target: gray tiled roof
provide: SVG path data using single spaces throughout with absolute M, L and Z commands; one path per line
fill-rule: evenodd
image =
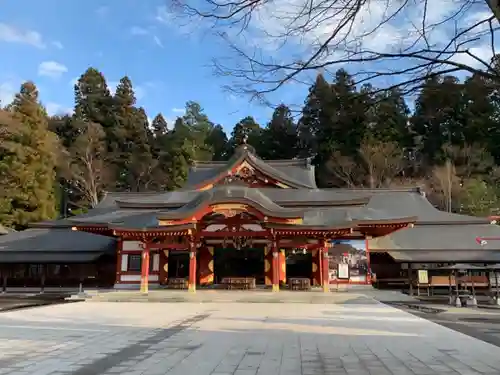
M 303 209 L 291 208 L 286 208 L 279 205 L 259 190 L 240 186 L 228 185 L 222 185 L 222 186 L 199 193 L 197 197 L 187 204 L 179 209 L 162 212 L 159 216 L 163 218 L 181 218 L 188 217 L 205 205 L 210 204 L 230 203 L 235 202 L 249 203 L 250 205 L 255 206 L 264 213 L 271 216 L 286 217 L 301 217 L 303 213 Z
M 198 162 L 190 169 L 187 181 L 184 189 L 189 189 L 203 183 L 207 183 L 219 176 L 222 176 L 234 166 L 244 161 L 246 161 L 255 168 L 265 175 L 276 179 L 281 182 L 296 188 L 302 187 L 309 188 L 316 188 L 315 175 L 314 167 L 309 163 L 307 159 L 279 161 L 264 161 L 254 154 L 252 148 L 243 145 L 239 147 L 231 159 L 227 162 Z
M 427 250 L 421 250 L 417 251 L 389 251 L 388 253 L 392 258 L 398 262 L 429 263 L 465 262 L 478 263 L 487 263 L 500 262 L 500 251 L 496 250 L 491 251 L 477 250 L 463 252 L 452 250 L 435 251 Z
M 28 257 L 29 254 L 36 255 L 36 259 L 40 259 L 66 261 L 73 256 L 77 259 L 87 257 L 94 258 L 106 253 L 112 253 L 115 251 L 116 241 L 113 237 L 110 237 L 65 229 L 53 229 L 37 228 L 11 233 L 0 237 L 0 262 L 15 258 L 28 262 L 34 262 L 34 257 Z M 26 254 L 26 256 L 16 255 L 16 256 L 11 253 Z M 93 253 L 89 255 L 81 255 L 85 253 Z
M 389 235 L 369 240 L 369 246 L 371 250 L 393 251 L 405 251 L 424 250 L 429 251 L 452 250 L 459 252 L 500 250 L 500 226 L 492 224 L 460 225 L 456 224 L 454 225 L 417 225 L 412 228 L 408 228 L 397 231 Z M 486 243 L 481 245 L 476 239 L 479 238 L 486 238 Z M 488 240 L 488 238 L 498 238 L 498 240 Z
M 188 215 L 201 204 L 208 203 L 214 204 L 230 201 L 246 200 L 256 204 L 268 213 L 295 214 L 302 211 L 305 225 L 335 225 L 342 222 L 391 219 L 396 220 L 402 218 L 417 217 L 417 225 L 436 224 L 484 224 L 489 223 L 488 219 L 444 212 L 437 209 L 416 189 L 402 190 L 296 189 L 277 189 L 271 188 L 259 189 L 230 185 L 224 185 L 205 191 L 182 191 L 141 194 L 133 193 L 108 193 L 106 205 L 101 205 L 85 214 L 62 220 L 34 224 L 35 227 L 71 227 L 78 223 L 98 224 L 119 223 L 132 225 L 135 221 L 142 229 L 148 222 L 152 226 L 155 217 L 161 212 L 162 216 L 170 216 L 175 217 Z
M 10 252 L 4 251 L 6 252 L 0 252 L 0 263 L 30 263 L 34 264 L 47 263 L 56 263 L 60 264 L 71 263 L 89 263 L 96 260 L 103 255 L 102 253 L 90 252 L 54 252 L 50 253 L 34 252 Z

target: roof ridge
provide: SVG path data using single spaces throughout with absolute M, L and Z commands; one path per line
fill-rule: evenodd
M 108 195 L 122 195 L 133 194 L 148 195 L 152 195 L 161 193 L 165 193 L 168 191 L 143 191 L 139 192 L 127 191 L 104 191 L 103 194 L 104 194 L 103 197 L 104 198 Z

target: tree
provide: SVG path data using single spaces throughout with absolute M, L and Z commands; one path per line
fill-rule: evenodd
M 432 165 L 441 163 L 445 160 L 444 145 L 459 146 L 464 144 L 466 140 L 464 136 L 464 122 L 466 103 L 463 96 L 463 87 L 455 77 L 449 76 L 447 77 L 434 77 L 427 80 L 424 85 L 422 90 L 416 100 L 415 109 L 411 122 L 412 131 L 420 138 L 421 151 L 428 163 Z
M 297 156 L 298 152 L 298 141 L 297 128 L 292 116 L 290 109 L 285 105 L 281 103 L 275 110 L 270 121 L 262 132 L 260 147 L 262 151 L 258 154 L 265 159 L 291 159 Z
M 444 164 L 433 168 L 429 179 L 430 189 L 431 189 L 430 200 L 436 204 L 440 209 L 451 212 L 456 208 L 458 199 L 461 192 L 461 182 L 457 175 L 455 166 L 451 160 L 447 159 Z
M 356 187 L 365 186 L 369 188 L 378 188 L 390 186 L 395 179 L 400 175 L 406 164 L 403 150 L 394 142 L 383 142 L 369 136 L 365 138 L 360 147 L 357 155 L 349 156 L 343 155 L 338 151 L 334 153 L 326 165 L 326 170 L 331 174 L 329 186 L 339 186 Z
M 161 113 L 160 113 L 155 116 L 155 117 L 152 122 L 151 126 L 153 130 L 153 135 L 154 133 L 155 137 L 159 137 L 165 135 L 168 131 L 168 125 L 166 121 Z
M 167 189 L 172 190 L 182 187 L 186 181 L 189 168 L 194 159 L 194 150 L 192 143 L 188 137 L 189 129 L 184 123 L 183 118 L 177 118 L 171 131 L 169 131 L 165 140 L 165 150 L 167 150 L 164 167 L 168 176 Z
M 307 157 L 316 156 L 319 147 L 318 142 L 316 137 L 319 132 L 324 115 L 323 114 L 327 105 L 330 101 L 331 91 L 330 84 L 327 82 L 322 74 L 318 74 L 315 82 L 309 89 L 309 93 L 305 101 L 302 111 L 302 116 L 298 124 L 299 157 Z
M 228 141 L 227 136 L 223 129 L 221 125 L 215 125 L 211 130 L 206 140 L 207 145 L 209 145 L 213 153 L 212 160 L 217 161 L 226 160 L 228 157 Z
M 56 134 L 59 138 L 63 146 L 67 148 L 70 147 L 82 131 L 85 131 L 80 127 L 86 124 L 84 121 L 80 121 L 74 116 L 67 115 L 61 116 L 56 115 L 48 118 L 48 122 L 49 130 Z
M 354 157 L 358 154 L 358 150 L 366 131 L 367 97 L 366 93 L 359 93 L 352 84 L 351 76 L 345 70 L 338 70 L 333 84 L 328 84 L 321 75 L 317 77 L 316 84 L 312 87 L 303 110 L 303 116 L 300 121 L 298 131 L 301 148 L 300 154 L 304 154 L 304 149 L 308 150 L 314 157 L 313 162 L 318 169 L 317 177 L 319 186 L 334 186 L 335 182 L 329 180 L 330 174 L 324 169 L 330 160 L 332 155 L 337 153 L 345 157 Z
M 449 158 L 453 161 L 456 170 L 457 176 L 463 180 L 470 179 L 474 177 L 483 176 L 490 174 L 494 167 L 494 160 L 491 154 L 483 147 L 477 144 L 467 144 L 462 147 L 445 145 L 445 152 L 449 154 Z
M 158 159 L 153 157 L 153 153 L 151 148 L 151 144 L 153 137 L 149 128 L 149 123 L 144 109 L 135 107 L 136 100 L 132 83 L 129 78 L 125 76 L 120 80 L 113 98 L 113 114 L 114 126 L 107 135 L 108 143 L 108 149 L 113 164 L 117 172 L 117 186 L 118 190 L 135 191 L 147 190 L 151 182 L 152 171 L 156 166 Z M 113 143 L 109 144 L 109 138 L 113 138 Z
M 88 205 L 93 208 L 98 204 L 103 192 L 110 181 L 111 176 L 109 164 L 107 164 L 105 134 L 101 126 L 95 123 L 87 123 L 84 130 L 76 139 L 69 149 L 71 160 L 68 171 L 69 177 L 73 187 L 77 189 L 84 197 Z
M 2 146 L 1 153 L 4 165 L 2 172 L 6 177 L 7 183 L 15 183 L 15 188 L 9 190 L 9 204 L 1 219 L 4 223 L 18 227 L 25 227 L 27 223 L 54 218 L 56 214 L 56 202 L 54 189 L 56 185 L 56 169 L 60 152 L 60 146 L 56 135 L 48 130 L 47 115 L 38 98 L 38 90 L 32 82 L 25 82 L 12 103 L 8 108 L 13 120 L 18 126 L 14 133 L 10 134 L 8 144 Z
M 75 109 L 74 111 L 75 117 L 84 121 L 97 123 L 104 127 L 106 132 L 108 128 L 112 128 L 113 124 L 110 116 L 112 108 L 112 98 L 103 74 L 94 68 L 88 68 L 80 77 L 74 87 L 75 95 Z
M 497 0 L 461 0 L 444 5 L 437 11 L 429 0 L 394 2 L 386 1 L 337 0 L 319 1 L 299 0 L 292 3 L 279 1 L 257 0 L 244 0 L 237 2 L 226 0 L 174 0 L 172 11 L 178 15 L 193 18 L 197 25 L 207 25 L 203 32 L 213 31 L 228 43 L 231 54 L 215 60 L 215 72 L 221 76 L 234 78 L 230 85 L 233 90 L 255 96 L 261 96 L 279 89 L 289 82 L 298 83 L 306 81 L 309 73 L 321 70 L 330 74 L 346 64 L 360 67 L 355 80 L 356 85 L 383 77 L 387 83 L 384 88 L 400 87 L 407 91 L 419 86 L 421 82 L 429 77 L 463 71 L 476 74 L 498 81 L 500 72 L 493 70 L 493 64 L 483 51 L 494 51 L 500 13 Z
M 480 178 L 473 178 L 465 181 L 459 198 L 460 208 L 460 212 L 466 213 L 468 214 L 486 217 L 497 213 L 498 211 L 499 199 L 498 190 Z
M 214 127 L 213 123 L 209 119 L 207 115 L 203 111 L 199 103 L 191 101 L 186 103 L 185 114 L 183 117 L 183 123 L 188 131 L 188 138 L 193 148 L 193 160 L 207 161 L 212 159 L 213 152 L 207 140 Z
M 260 140 L 262 129 L 252 116 L 247 116 L 241 120 L 235 125 L 231 134 L 231 138 L 229 141 L 229 146 L 230 154 L 233 155 L 237 147 L 243 143 L 246 139 L 246 143 L 252 146 L 258 152 L 260 149 Z
M 409 119 L 410 111 L 406 103 L 405 99 L 400 90 L 394 89 L 378 93 L 372 96 L 370 92 L 375 90 L 371 88 L 366 94 L 368 97 L 367 110 L 366 129 L 372 137 L 378 140 L 386 142 L 395 142 L 402 148 L 413 147 L 413 140 L 410 132 Z
M 12 209 L 12 201 L 18 187 L 18 183 L 13 168 L 20 167 L 20 161 L 23 149 L 19 141 L 21 134 L 21 129 L 22 125 L 13 118 L 11 113 L 5 110 L 0 110 L 0 223 L 7 224 L 12 224 L 13 220 L 10 216 Z
M 362 144 L 359 151 L 364 169 L 368 187 L 372 188 L 388 187 L 393 179 L 401 173 L 405 166 L 405 160 L 403 151 L 396 142 L 385 142 L 367 138 Z

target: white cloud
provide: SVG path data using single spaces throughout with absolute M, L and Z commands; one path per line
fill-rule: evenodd
M 114 95 L 116 91 L 116 89 L 119 83 L 118 81 L 109 81 L 107 82 L 108 88 L 109 90 L 112 95 Z
M 134 35 L 148 35 L 149 33 L 150 32 L 146 29 L 141 27 L 135 26 L 133 26 L 130 31 L 131 34 Z
M 73 87 L 77 84 L 80 77 L 76 77 L 74 78 L 69 81 L 69 85 L 72 87 Z
M 137 100 L 139 100 L 143 99 L 146 95 L 146 90 L 141 86 L 135 86 L 134 89 L 135 95 Z
M 156 20 L 162 23 L 167 24 L 171 24 L 174 18 L 174 15 L 170 12 L 166 6 L 158 6 L 156 10 Z
M 55 61 L 45 61 L 40 64 L 38 68 L 38 74 L 41 76 L 45 76 L 53 78 L 57 78 L 61 76 L 68 71 L 67 67 L 64 65 Z
M 153 40 L 155 44 L 161 48 L 165 48 L 161 40 L 158 36 L 154 34 L 148 29 L 141 27 L 137 26 L 133 26 L 130 30 L 130 33 L 135 36 L 150 36 Z
M 480 60 L 489 63 L 493 56 L 493 52 L 489 44 L 483 44 L 476 46 L 469 49 L 470 54 L 456 54 L 449 60 L 459 63 L 475 68 L 485 68 Z M 477 57 L 477 59 L 473 57 Z
M 64 48 L 63 44 L 59 41 L 52 41 L 51 43 L 55 48 L 60 49 L 60 50 Z
M 54 102 L 48 102 L 45 106 L 47 112 L 50 116 L 57 115 L 73 114 L 73 109 Z
M 19 88 L 11 82 L 2 82 L 4 83 L 0 83 L 0 106 L 3 106 L 2 107 L 11 103 L 16 93 Z
M 175 32 L 184 35 L 192 37 L 195 35 L 204 35 L 208 29 L 203 26 L 208 26 L 205 21 L 202 17 L 193 17 L 193 16 L 186 20 L 182 21 L 181 17 L 179 17 L 166 6 L 158 6 L 156 9 L 156 15 L 155 17 L 156 21 L 168 27 L 175 28 Z
M 182 113 L 182 115 L 185 111 L 185 109 L 183 108 L 172 108 L 172 112 L 175 113 Z
M 154 35 L 153 34 L 153 39 L 156 45 L 160 47 L 160 48 L 164 48 L 164 47 L 161 40 L 158 36 Z
M 36 31 L 18 28 L 14 26 L 3 23 L 0 23 L 0 41 L 11 43 L 17 43 L 30 45 L 38 48 L 42 49 L 46 47 L 41 34 Z
M 378 53 L 398 53 L 405 49 L 409 53 L 421 50 L 427 42 L 431 45 L 430 49 L 439 50 L 449 43 L 455 34 L 492 15 L 485 1 L 470 2 L 465 7 L 462 0 L 442 0 L 435 4 L 421 1 L 379 0 L 366 1 L 354 18 L 330 40 L 336 29 L 346 18 L 349 7 L 339 8 L 354 1 L 339 1 L 338 7 L 332 6 L 333 1 L 313 0 L 274 0 L 260 2 L 260 6 L 253 11 L 251 19 L 243 19 L 249 23 L 240 34 L 240 25 L 234 25 L 235 16 L 225 21 L 219 19 L 191 20 L 191 25 L 196 25 L 197 30 L 190 29 L 198 34 L 207 34 L 209 27 L 215 26 L 215 32 L 224 32 L 226 37 L 236 44 L 249 55 L 266 64 L 293 65 L 297 66 L 315 53 L 322 44 L 328 41 L 328 47 L 314 62 L 343 60 L 350 61 L 368 56 L 371 51 Z M 229 63 L 234 69 L 251 72 L 262 81 L 275 82 L 288 72 L 281 70 L 277 72 L 248 62 L 237 52 L 226 60 L 235 59 L 233 64 Z M 401 59 L 395 67 L 393 62 L 387 60 L 373 64 L 366 62 L 357 66 L 353 63 L 346 67 L 352 72 L 374 70 L 390 73 L 396 70 L 417 66 L 423 60 Z M 489 24 L 484 24 L 467 33 L 466 38 L 470 43 L 461 46 L 488 62 L 491 54 L 486 53 L 490 43 L 488 35 L 475 39 Z M 157 8 L 156 21 L 181 29 L 187 25 L 181 25 L 166 6 Z M 215 12 L 209 3 L 196 0 L 186 0 L 187 4 L 203 12 Z M 231 11 L 230 7 L 222 6 L 215 9 L 216 14 L 222 18 Z M 325 70 L 335 71 L 343 65 L 335 63 Z M 449 51 L 466 39 L 462 37 L 457 43 L 451 43 Z M 479 64 L 472 58 L 467 58 L 467 64 Z M 465 55 L 457 55 L 452 60 L 465 59 Z M 271 82 L 268 87 L 263 82 L 261 89 L 274 87 Z M 421 31 L 423 23 L 426 30 L 424 37 Z M 308 82 L 302 75 L 298 80 Z M 398 11 L 404 2 L 403 10 Z

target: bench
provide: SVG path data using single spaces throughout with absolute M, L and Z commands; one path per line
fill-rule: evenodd
M 290 290 L 302 291 L 311 289 L 311 283 L 309 278 L 300 278 L 296 277 L 298 278 L 290 278 L 288 279 L 289 285 Z
M 430 295 L 434 295 L 434 288 L 452 288 L 456 287 L 456 281 L 455 276 L 438 275 L 436 276 L 431 276 L 429 285 L 430 289 Z
M 485 275 L 481 276 L 472 276 L 468 275 L 470 276 L 464 276 L 459 278 L 459 284 L 465 287 L 470 287 L 474 286 L 476 288 L 487 288 L 489 287 L 489 283 L 488 276 Z
M 251 277 L 226 277 L 221 280 L 221 284 L 227 289 L 229 290 L 236 289 L 240 290 L 255 289 L 256 287 L 256 282 L 255 278 Z
M 167 288 L 172 289 L 188 289 L 188 280 L 185 278 L 169 278 L 167 282 Z
M 399 277 L 395 278 L 377 278 L 373 281 L 372 279 L 372 284 L 375 284 L 378 289 L 381 285 L 384 286 L 388 286 L 386 287 L 393 286 L 403 287 L 407 285 L 408 285 L 408 279 L 403 277 Z

